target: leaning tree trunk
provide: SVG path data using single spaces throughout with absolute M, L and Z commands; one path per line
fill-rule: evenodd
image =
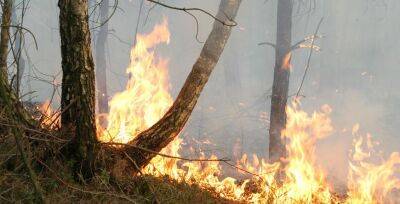
M 282 158 L 286 157 L 285 140 L 281 137 L 281 133 L 286 125 L 286 109 L 288 94 L 290 69 L 291 53 L 292 18 L 293 0 L 278 0 L 277 19 L 277 27 L 275 51 L 275 59 L 274 76 L 271 100 L 271 113 L 270 118 L 269 141 L 269 158 L 271 162 L 278 162 Z
M 213 70 L 216 65 L 230 35 L 232 26 L 227 26 L 217 21 L 215 21 L 211 32 L 208 37 L 200 54 L 185 82 L 177 98 L 172 106 L 164 116 L 154 125 L 141 133 L 132 141 L 128 144 L 158 152 L 169 144 L 179 133 L 183 128 L 195 106 L 198 99 Z M 222 20 L 228 22 L 236 16 L 241 0 L 221 0 L 218 13 L 217 18 Z M 143 167 L 148 164 L 151 159 L 156 155 L 148 151 L 144 151 L 128 146 L 124 151 L 131 157 L 138 167 Z
M 58 5 L 60 9 L 59 19 L 61 42 L 62 70 L 63 70 L 61 108 L 62 111 L 61 122 L 63 129 L 73 137 L 67 148 L 67 156 L 74 160 L 75 173 L 82 173 L 84 177 L 91 177 L 94 169 L 95 154 L 97 145 L 95 118 L 95 82 L 94 65 L 91 52 L 91 47 L 90 32 L 88 22 L 88 4 L 87 0 L 59 0 Z
M 97 91 L 97 95 L 98 107 L 99 113 L 108 113 L 108 104 L 107 83 L 107 79 L 106 70 L 107 66 L 106 55 L 106 47 L 108 32 L 108 22 L 109 14 L 109 0 L 103 0 L 100 5 L 100 19 L 103 24 L 100 28 L 97 38 L 96 45 L 96 73 Z

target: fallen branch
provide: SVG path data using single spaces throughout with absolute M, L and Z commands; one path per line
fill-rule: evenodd
M 181 157 L 164 154 L 159 152 L 155 151 L 145 148 L 137 146 L 131 144 L 119 143 L 109 142 L 107 143 L 101 143 L 104 145 L 109 145 L 118 146 L 118 145 L 122 146 L 126 146 L 138 149 L 139 150 L 144 151 L 148 153 L 158 155 L 164 157 L 173 159 L 177 159 L 186 161 L 190 161 L 207 162 L 226 162 L 231 160 L 225 158 L 221 159 L 193 159 Z M 124 152 L 125 154 L 127 153 L 125 152 Z

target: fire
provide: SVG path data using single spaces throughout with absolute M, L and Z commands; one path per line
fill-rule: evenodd
M 324 173 L 320 168 L 316 167 L 315 160 L 315 144 L 317 140 L 327 137 L 331 133 L 332 129 L 331 122 L 328 116 L 331 111 L 330 107 L 326 105 L 322 107 L 322 111 L 313 113 L 310 117 L 309 115 L 303 111 L 298 110 L 297 106 L 293 104 L 293 108 L 289 107 L 287 109 L 287 113 L 288 117 L 286 129 L 284 130 L 282 135 L 289 140 L 287 147 L 288 152 L 287 165 L 285 169 L 286 178 L 283 185 L 282 185 L 286 192 L 285 201 L 289 201 L 289 199 L 310 203 L 316 201 L 319 203 L 328 203 L 331 199 L 330 190 L 326 184 Z
M 351 203 L 396 203 L 388 194 L 394 189 L 400 189 L 400 179 L 394 175 L 400 172 L 399 166 L 400 164 L 400 156 L 398 152 L 393 152 L 387 160 L 385 160 L 381 157 L 377 158 L 379 164 L 372 162 L 374 155 L 374 146 L 378 143 L 374 143 L 371 136 L 367 135 L 366 139 L 359 137 L 354 140 L 354 151 L 350 155 L 351 161 L 349 164 L 350 168 L 348 178 L 348 187 L 349 189 L 348 194 L 349 198 L 346 202 Z M 354 129 L 353 133 L 357 138 L 358 125 Z M 397 200 L 398 203 L 400 200 Z
M 50 100 L 46 100 L 45 102 L 41 104 L 38 108 L 41 114 L 40 118 L 39 118 L 41 126 L 42 127 L 47 127 L 51 129 L 52 129 L 56 128 L 59 124 L 60 123 L 59 112 L 52 109 Z
M 133 139 L 137 134 L 153 125 L 167 110 L 171 105 L 173 101 L 168 91 L 168 68 L 167 70 L 168 60 L 156 57 L 154 51 L 154 47 L 161 43 L 169 43 L 170 34 L 167 27 L 167 22 L 165 19 L 162 24 L 156 26 L 149 35 L 137 35 L 137 45 L 131 50 L 130 57 L 130 64 L 126 71 L 130 77 L 125 90 L 115 95 L 109 103 L 110 111 L 107 117 L 108 125 L 106 129 L 99 134 L 99 141 L 112 141 L 118 143 L 126 143 Z
M 283 164 L 277 163 L 269 164 L 266 159 L 260 158 L 256 155 L 252 155 L 250 160 L 246 153 L 235 164 L 229 163 L 228 167 L 236 168 L 243 180 L 224 176 L 221 162 L 183 161 L 176 159 L 157 156 L 145 167 L 142 172 L 158 177 L 167 176 L 177 181 L 195 184 L 204 189 L 211 190 L 221 197 L 242 202 L 260 203 L 381 203 L 386 201 L 387 197 L 393 189 L 400 188 L 400 180 L 394 176 L 399 172 L 400 157 L 399 153 L 393 153 L 387 160 L 381 159 L 379 164 L 369 160 L 374 153 L 372 149 L 374 145 L 369 136 L 366 141 L 361 137 L 355 141 L 354 146 L 355 150 L 350 157 L 347 192 L 343 197 L 338 197 L 333 191 L 326 179 L 326 174 L 323 168 L 316 163 L 316 156 L 315 152 L 316 142 L 329 136 L 333 131 L 330 117 L 331 109 L 328 105 L 322 106 L 321 110 L 310 114 L 300 109 L 297 102 L 287 108 L 287 125 L 282 134 L 287 141 L 288 156 L 284 160 Z M 167 60 L 156 56 L 154 51 L 156 46 L 162 43 L 168 43 L 170 35 L 167 27 L 167 20 L 156 26 L 148 35 L 138 35 L 137 44 L 131 51 L 130 64 L 126 71 L 130 77 L 125 90 L 115 95 L 109 103 L 111 112 L 106 116 L 108 123 L 106 129 L 99 132 L 99 140 L 105 142 L 126 143 L 135 138 L 139 133 L 152 125 L 163 116 L 173 102 L 169 90 Z M 161 151 L 163 153 L 180 158 L 179 152 L 183 139 L 177 138 Z M 208 157 L 203 152 L 199 159 L 218 159 L 214 154 Z M 354 135 L 358 131 L 359 125 L 353 128 Z M 286 55 L 286 61 L 289 62 L 290 55 Z M 290 67 L 289 63 L 285 63 L 285 67 Z

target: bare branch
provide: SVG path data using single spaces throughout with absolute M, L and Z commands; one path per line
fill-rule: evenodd
M 148 1 L 162 6 L 167 8 L 182 11 L 190 14 L 190 11 L 198 11 L 203 13 L 207 15 L 215 20 L 219 22 L 225 26 L 236 26 L 237 24 L 233 19 L 229 19 L 228 17 L 229 22 L 227 22 L 218 18 L 209 12 L 203 9 L 199 8 L 193 8 L 177 7 L 171 6 L 167 4 L 154 0 L 146 0 Z M 191 15 L 192 17 L 194 16 L 192 15 Z
M 310 66 L 311 57 L 314 49 L 311 49 L 310 48 L 310 52 L 307 61 L 307 65 L 306 65 L 304 73 L 300 85 L 296 94 L 296 99 L 299 95 L 301 90 L 306 76 Z M 322 17 L 318 24 L 314 34 L 313 36 L 315 36 L 317 36 L 318 32 L 323 20 L 323 18 Z M 314 37 L 312 38 L 311 47 L 312 48 L 314 47 L 315 39 Z
M 277 46 L 273 43 L 269 42 L 260 42 L 262 43 L 258 43 L 258 45 L 268 45 L 272 47 L 274 50 L 276 47 Z

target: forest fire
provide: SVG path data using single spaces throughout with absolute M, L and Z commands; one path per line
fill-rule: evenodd
M 137 35 L 137 44 L 131 51 L 130 64 L 126 71 L 130 77 L 125 90 L 115 95 L 109 103 L 110 109 L 107 119 L 108 123 L 106 130 L 98 134 L 101 141 L 111 141 L 119 143 L 126 143 L 133 139 L 137 134 L 153 125 L 166 111 L 171 105 L 173 101 L 168 91 L 167 68 L 167 60 L 160 58 L 156 58 L 153 48 L 158 44 L 163 43 L 168 43 L 170 34 L 167 28 L 167 22 L 166 20 L 161 24 L 156 26 L 150 35 L 145 36 L 143 35 Z
M 61 124 L 60 123 L 59 111 L 56 111 L 52 109 L 50 100 L 46 100 L 43 104 L 41 104 L 38 108 L 41 114 L 40 118 L 38 118 L 40 122 L 42 127 L 46 127 L 52 129 L 57 127 Z
M 380 159 L 378 164 L 369 160 L 373 155 L 373 143 L 370 136 L 362 137 L 357 135 L 358 126 L 353 127 L 353 134 L 357 138 L 354 143 L 354 150 L 350 156 L 348 175 L 347 195 L 337 196 L 326 179 L 326 173 L 323 168 L 317 165 L 315 152 L 316 142 L 332 134 L 333 129 L 329 115 L 332 110 L 328 105 L 322 106 L 321 110 L 310 115 L 303 111 L 295 103 L 287 109 L 287 124 L 282 136 L 288 140 L 287 146 L 288 154 L 283 167 L 278 163 L 271 164 L 253 154 L 253 158 L 250 162 L 247 155 L 243 155 L 242 159 L 235 164 L 239 173 L 248 172 L 251 177 L 244 180 L 240 180 L 230 177 L 224 177 L 220 162 L 185 161 L 159 156 L 152 159 L 151 163 L 144 168 L 143 172 L 158 177 L 167 176 L 175 180 L 197 185 L 202 188 L 216 192 L 219 196 L 234 200 L 258 203 L 299 203 L 374 203 L 393 202 L 388 195 L 395 189 L 400 188 L 400 180 L 394 175 L 399 172 L 400 157 L 398 153 L 394 153 L 386 160 Z M 127 71 L 130 77 L 125 90 L 115 95 L 109 103 L 110 109 L 107 128 L 99 133 L 99 140 L 106 142 L 127 143 L 142 131 L 148 128 L 161 118 L 172 104 L 172 98 L 168 91 L 168 77 L 167 60 L 156 57 L 154 47 L 159 44 L 169 42 L 169 33 L 166 19 L 162 24 L 156 25 L 150 34 L 137 36 L 137 44 L 131 51 L 131 61 Z M 162 150 L 162 153 L 178 157 L 182 139 L 176 138 L 171 144 Z M 282 182 L 277 182 L 276 178 L 280 172 L 283 168 Z M 215 155 L 211 155 L 210 159 L 216 159 Z M 203 153 L 202 159 L 207 158 Z

